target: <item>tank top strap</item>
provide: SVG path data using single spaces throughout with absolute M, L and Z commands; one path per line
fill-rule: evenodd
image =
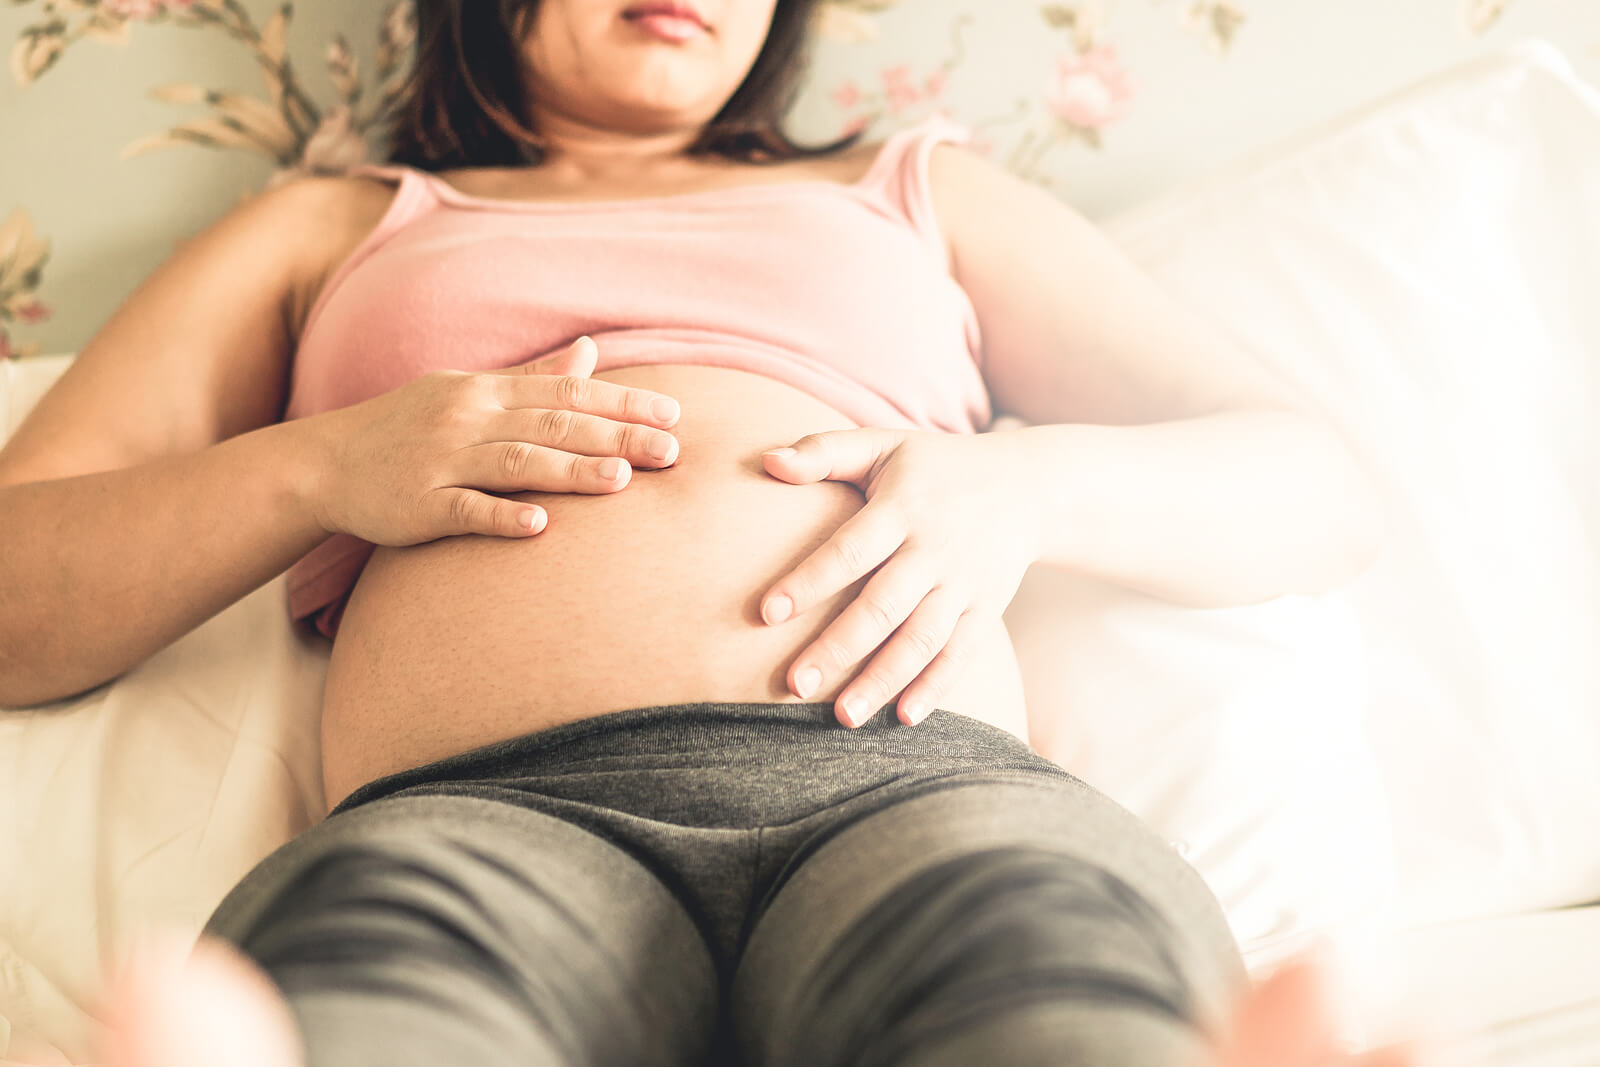
M 302 346 L 316 328 L 323 307 L 350 271 L 397 232 L 416 219 L 435 210 L 440 202 L 425 173 L 408 165 L 375 163 L 364 163 L 345 170 L 343 177 L 374 177 L 398 183 L 398 188 L 382 216 L 374 227 L 332 272 L 323 285 L 307 316 L 300 338 Z M 294 409 L 294 399 L 291 394 L 290 411 Z
M 402 183 L 421 175 L 417 169 L 408 165 L 376 162 L 368 162 L 357 165 L 346 173 L 351 176 L 369 176 L 385 178 Z
M 378 229 L 385 236 L 414 219 L 439 207 L 441 202 L 430 175 L 410 165 L 370 162 L 358 165 L 346 172 L 346 176 L 372 177 L 396 183 L 398 188 L 394 198 Z
M 929 178 L 929 161 L 934 147 L 942 143 L 967 144 L 972 132 L 964 126 L 943 116 L 935 115 L 894 133 L 886 139 L 878 155 L 858 184 L 861 189 L 878 195 L 922 237 L 939 261 L 948 265 L 947 250 L 934 213 Z

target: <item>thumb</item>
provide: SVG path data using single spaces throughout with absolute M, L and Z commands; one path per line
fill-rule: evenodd
M 522 365 L 519 369 L 526 374 L 561 376 L 590 377 L 597 365 L 598 353 L 597 346 L 591 337 L 586 335 L 579 338 L 566 348 Z
M 881 459 L 899 443 L 901 435 L 891 430 L 864 428 L 823 432 L 802 437 L 790 447 L 776 449 L 763 453 L 764 466 L 768 473 L 794 485 L 824 480 L 852 481 L 862 488 Z

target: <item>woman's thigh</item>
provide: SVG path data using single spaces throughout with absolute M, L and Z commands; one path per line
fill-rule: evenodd
M 829 839 L 794 870 L 752 928 L 732 989 L 730 1011 L 747 1067 L 928 1067 L 989 1062 L 1014 1067 L 1155 1067 L 1190 1062 L 1247 978 L 1221 908 L 1201 878 L 1166 842 L 1130 813 L 1074 778 L 989 775 L 984 782 L 953 782 L 874 813 Z
M 551 816 L 487 800 L 457 796 L 399 796 L 342 812 L 285 845 L 259 865 L 221 902 L 205 931 L 230 941 L 261 964 L 291 1004 L 306 1044 L 308 1067 L 483 1065 L 697 1065 L 706 1052 L 716 1023 L 717 981 L 703 940 L 680 904 L 644 866 L 614 845 Z

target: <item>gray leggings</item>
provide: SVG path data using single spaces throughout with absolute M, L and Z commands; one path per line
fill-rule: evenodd
M 348 797 L 325 820 L 265 858 L 223 901 L 205 927 L 257 960 L 289 999 L 313 1067 L 578 1067 L 769 1067 L 1176 1066 L 1194 1062 L 1203 1036 L 1246 982 L 1242 961 L 1214 896 L 1176 851 L 1135 817 L 1003 731 L 943 710 L 913 729 L 897 724 L 891 705 L 855 732 L 836 725 L 830 704 L 699 703 L 626 710 L 526 735 L 373 781 Z

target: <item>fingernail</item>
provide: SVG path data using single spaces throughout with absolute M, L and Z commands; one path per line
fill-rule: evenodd
M 768 624 L 778 624 L 790 618 L 793 613 L 793 604 L 791 599 L 786 596 L 779 595 L 768 600 L 763 607 L 763 617 Z
M 680 408 L 676 401 L 665 397 L 655 397 L 650 404 L 650 409 L 654 418 L 660 421 L 669 422 L 676 420 L 680 413 Z
M 865 700 L 859 696 L 853 695 L 843 700 L 841 706 L 846 720 L 851 727 L 858 727 L 870 717 L 870 711 Z
M 763 455 L 785 458 L 791 457 L 797 454 L 795 449 L 788 447 L 769 450 L 763 453 Z
M 816 691 L 821 681 L 821 671 L 814 667 L 807 667 L 797 673 L 795 681 L 795 689 L 798 696 L 803 699 L 808 698 Z
M 613 458 L 602 462 L 600 466 L 601 476 L 610 482 L 621 478 L 625 468 L 625 462 L 619 458 Z
M 910 701 L 905 706 L 905 712 L 909 724 L 914 726 L 920 723 L 928 713 L 927 707 L 919 701 Z

